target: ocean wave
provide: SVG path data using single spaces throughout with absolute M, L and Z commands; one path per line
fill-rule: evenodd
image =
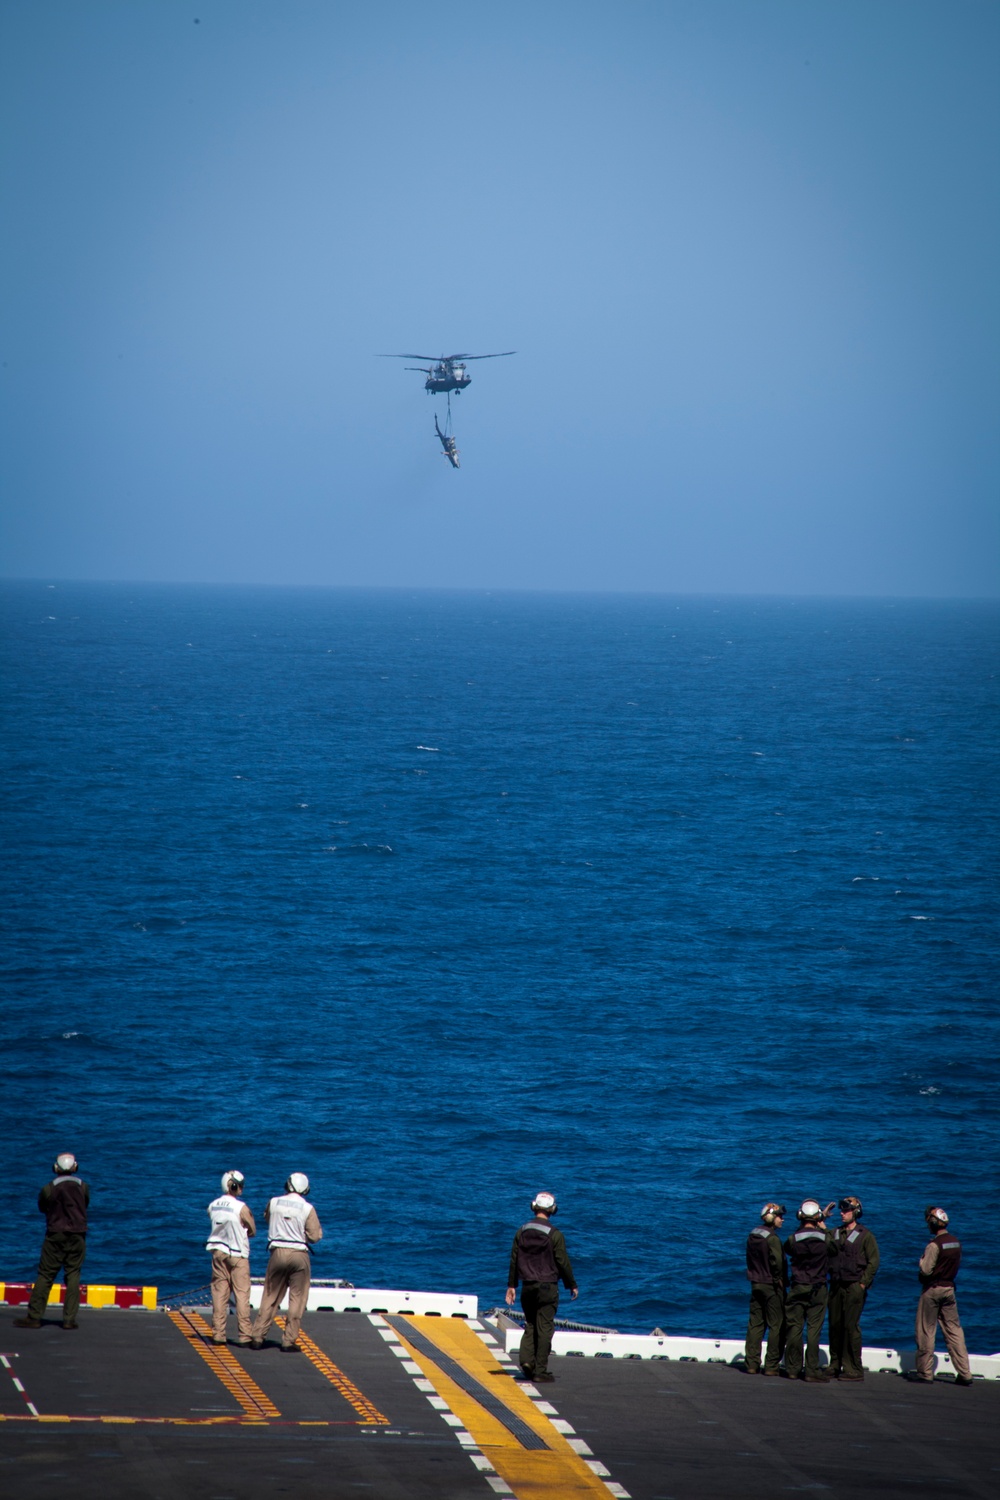
M 394 854 L 393 847 L 387 844 L 370 845 L 366 843 L 352 845 L 324 846 L 324 852 L 338 852 L 343 854 L 366 855 Z

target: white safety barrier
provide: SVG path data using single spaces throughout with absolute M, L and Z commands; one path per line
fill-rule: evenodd
M 334 1282 L 313 1280 L 307 1298 L 307 1311 L 331 1310 L 338 1312 L 386 1313 L 394 1315 L 407 1313 L 428 1316 L 455 1317 L 471 1319 L 478 1317 L 478 1300 L 476 1296 L 388 1289 L 357 1288 Z M 258 1308 L 262 1300 L 263 1278 L 254 1278 L 251 1287 L 251 1307 Z M 280 1305 L 287 1308 L 287 1296 Z
M 636 1335 L 616 1333 L 583 1333 L 556 1329 L 553 1340 L 553 1351 L 556 1355 L 632 1359 L 662 1359 L 730 1364 L 743 1357 L 744 1341 L 734 1339 L 715 1340 L 682 1336 Z M 864 1369 L 870 1372 L 889 1371 L 901 1373 L 915 1368 L 915 1352 L 865 1346 L 863 1352 Z M 1000 1354 L 990 1356 L 970 1355 L 970 1367 L 973 1375 L 991 1379 L 1000 1379 Z M 520 1342 L 521 1329 L 517 1327 L 493 1325 L 503 1338 L 507 1353 L 515 1352 Z M 948 1354 L 937 1354 L 935 1360 L 935 1372 L 941 1374 L 954 1374 L 954 1369 Z M 821 1345 L 821 1365 L 828 1364 L 828 1346 Z

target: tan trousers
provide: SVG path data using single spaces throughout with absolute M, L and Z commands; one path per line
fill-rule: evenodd
M 928 1287 L 919 1299 L 916 1316 L 916 1373 L 924 1379 L 932 1378 L 936 1329 L 940 1324 L 947 1348 L 957 1375 L 965 1379 L 971 1378 L 971 1374 L 964 1334 L 959 1318 L 954 1290 L 951 1286 Z
M 212 1255 L 212 1267 L 211 1288 L 213 1312 L 213 1335 L 215 1339 L 225 1339 L 230 1296 L 235 1298 L 238 1336 L 240 1343 L 250 1342 L 251 1334 L 250 1295 L 251 1283 L 249 1261 L 244 1257 L 229 1256 L 217 1249 Z
M 253 1340 L 262 1340 L 266 1335 L 287 1290 L 289 1305 L 282 1343 L 285 1348 L 296 1342 L 311 1280 L 310 1258 L 307 1251 L 285 1248 L 276 1248 L 271 1251 L 266 1272 L 261 1306 L 253 1327 Z

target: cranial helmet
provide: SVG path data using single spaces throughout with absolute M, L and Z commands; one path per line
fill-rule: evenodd
M 935 1222 L 943 1227 L 947 1225 L 949 1221 L 949 1217 L 946 1211 L 939 1207 L 933 1206 L 928 1206 L 925 1211 L 925 1219 L 929 1224 Z
M 242 1172 L 234 1169 L 223 1174 L 221 1180 L 221 1186 L 224 1193 L 229 1193 L 233 1191 L 234 1184 L 237 1189 L 242 1189 L 245 1180 Z
M 804 1200 L 797 1212 L 797 1218 L 801 1221 L 821 1219 L 823 1215 L 822 1206 L 815 1200 Z
M 853 1212 L 855 1219 L 860 1219 L 863 1213 L 863 1209 L 860 1199 L 853 1195 L 849 1195 L 842 1198 L 839 1202 L 838 1207 L 841 1212 Z
M 763 1207 L 760 1214 L 760 1218 L 766 1224 L 772 1224 L 776 1218 L 785 1216 L 786 1212 L 785 1206 L 772 1202 L 768 1202 Z
M 53 1171 L 59 1174 L 70 1174 L 76 1172 L 78 1168 L 78 1161 L 72 1153 L 66 1152 L 58 1155 L 53 1164 Z
M 542 1191 L 536 1195 L 531 1205 L 533 1211 L 551 1215 L 557 1212 L 558 1206 L 555 1196 L 551 1192 Z
M 289 1177 L 286 1183 L 286 1191 L 293 1192 L 303 1195 L 309 1192 L 310 1186 L 309 1179 L 305 1174 L 297 1172 L 293 1172 Z

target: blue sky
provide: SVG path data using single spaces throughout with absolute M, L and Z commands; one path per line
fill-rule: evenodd
M 997 277 L 1000 8 L 990 0 L 736 0 L 540 0 L 436 6 L 378 0 L 6 0 L 0 7 L 4 205 L 2 571 L 7 576 L 450 587 L 813 594 L 996 595 L 1000 578 Z M 421 378 L 376 352 L 513 349 L 517 357 L 472 366 L 473 384 L 453 408 L 463 467 L 455 474 L 441 456 Z

